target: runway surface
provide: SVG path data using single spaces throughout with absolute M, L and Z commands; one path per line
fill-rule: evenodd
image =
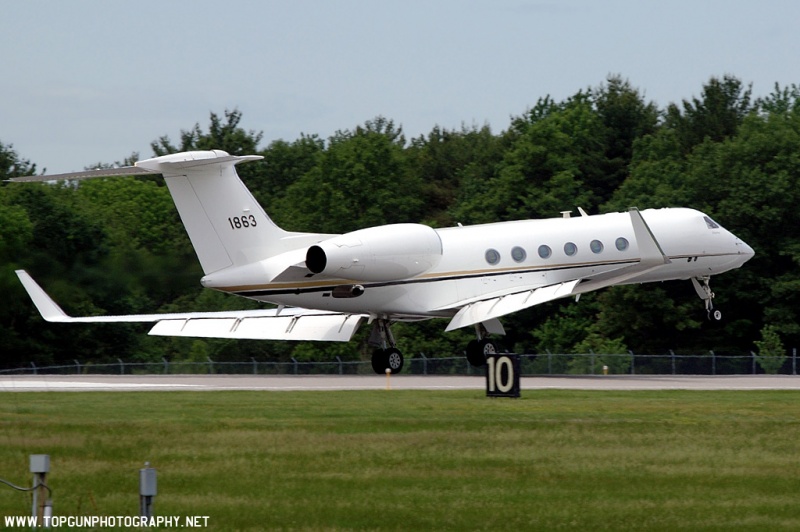
M 337 376 L 321 375 L 310 376 L 272 375 L 247 376 L 243 375 L 144 375 L 140 376 L 90 375 L 28 375 L 24 376 L 0 376 L 0 391 L 9 392 L 20 391 L 60 392 L 69 391 L 203 391 L 236 390 L 275 391 L 374 390 L 432 390 L 485 389 L 485 378 L 481 376 L 430 376 L 402 375 L 389 378 L 377 375 Z M 800 377 L 781 375 L 775 376 L 758 375 L 754 376 L 566 376 L 522 377 L 521 391 L 545 389 L 595 390 L 800 390 Z

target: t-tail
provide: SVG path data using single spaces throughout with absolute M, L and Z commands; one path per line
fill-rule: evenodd
M 167 185 L 205 274 L 209 274 L 234 266 L 241 266 L 262 260 L 285 251 L 281 243 L 289 234 L 272 221 L 237 175 L 235 165 L 242 162 L 260 160 L 261 156 L 230 156 L 223 150 L 188 152 L 168 155 L 138 162 L 136 167 L 163 174 Z
M 277 226 L 271 219 L 237 175 L 235 167 L 239 163 L 264 159 L 260 156 L 232 156 L 221 150 L 176 153 L 140 161 L 132 167 L 96 170 L 55 175 L 15 178 L 14 181 L 45 181 L 127 175 L 162 174 L 205 274 L 207 275 L 234 267 L 239 267 L 258 262 L 291 250 L 309 245 L 327 237 L 323 235 L 288 232 Z

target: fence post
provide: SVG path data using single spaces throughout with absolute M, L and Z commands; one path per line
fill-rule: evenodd
M 38 375 L 38 371 L 36 366 L 34 362 L 32 360 L 31 365 L 33 369 L 33 373 L 34 375 Z
M 756 373 L 756 354 L 752 351 L 751 350 L 752 360 L 752 374 L 755 375 Z
M 139 470 L 140 509 L 140 516 L 145 517 L 153 517 L 153 500 L 157 493 L 157 470 L 150 467 L 150 462 L 145 462 L 145 467 Z
M 796 366 L 797 347 L 796 349 L 796 347 L 792 349 L 792 367 L 793 375 L 797 375 Z
M 297 375 L 298 373 L 298 361 L 293 357 L 291 357 L 291 359 L 293 363 L 293 369 L 294 375 Z
M 343 375 L 343 364 L 341 358 L 338 356 L 335 357 L 338 363 L 339 371 L 339 375 Z
M 427 358 L 423 352 L 420 352 L 420 356 L 422 357 L 423 363 L 423 375 L 427 375 Z
M 257 375 L 257 363 L 254 357 L 251 357 L 251 360 L 253 364 L 253 375 Z
M 551 375 L 552 373 L 552 355 L 550 351 L 548 350 L 546 350 L 548 358 L 548 375 Z
M 52 502 L 47 500 L 45 496 L 45 490 L 49 490 L 46 484 L 47 475 L 50 470 L 50 455 L 37 454 L 39 455 L 30 455 L 29 460 L 30 465 L 29 470 L 33 473 L 32 500 L 32 517 L 36 518 L 38 522 L 43 523 L 49 527 L 49 523 L 44 522 L 43 520 L 52 516 Z
M 631 355 L 631 375 L 635 375 L 635 355 L 633 351 L 631 350 L 629 350 L 629 354 Z
M 712 359 L 712 375 L 716 375 L 716 361 L 715 352 L 712 350 L 710 350 L 710 352 Z
M 209 357 L 207 357 L 208 365 L 209 365 L 208 374 L 212 374 L 213 372 L 213 367 L 214 361 Z
M 671 357 L 672 376 L 676 374 L 676 372 L 675 355 L 674 351 L 671 349 L 669 350 Z
M 123 375 L 124 373 L 124 365 L 123 361 L 119 358 L 116 359 L 118 360 L 120 367 L 120 375 Z
M 73 359 L 75 363 L 76 367 L 76 374 L 80 375 L 80 364 L 78 360 L 74 359 Z
M 169 364 L 168 360 L 164 357 L 162 357 L 162 359 L 164 367 L 164 374 L 168 374 L 169 372 Z

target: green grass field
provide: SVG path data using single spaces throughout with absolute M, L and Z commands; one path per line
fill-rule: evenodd
M 611 392 L 526 390 L 520 400 L 486 399 L 481 391 L 225 392 L 5 393 L 0 396 L 0 478 L 29 486 L 28 455 L 49 453 L 55 515 L 136 515 L 138 511 L 138 470 L 148 460 L 158 471 L 157 515 L 208 515 L 209 530 L 297 529 L 302 530 L 368 529 L 373 530 L 553 530 L 643 529 L 742 530 L 800 529 L 800 393 L 785 391 L 712 392 Z M 26 515 L 30 510 L 29 495 L 0 486 L 0 515 Z

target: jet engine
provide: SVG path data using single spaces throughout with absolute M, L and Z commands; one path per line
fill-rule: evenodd
M 409 278 L 423 273 L 437 265 L 442 255 L 442 244 L 438 233 L 430 227 L 419 224 L 393 224 L 363 229 L 337 236 L 314 245 L 309 248 L 306 255 L 306 267 L 313 273 L 361 281 L 391 281 Z

